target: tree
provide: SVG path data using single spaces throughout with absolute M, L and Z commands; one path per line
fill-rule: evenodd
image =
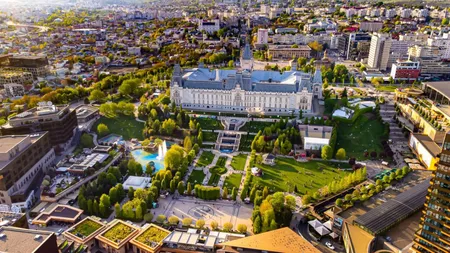
M 134 188 L 133 187 L 129 187 L 128 194 L 128 198 L 131 200 L 133 200 L 134 196 Z
M 449 25 L 449 19 L 447 18 L 443 18 L 441 22 L 442 27 L 443 26 L 445 26 Z
M 99 204 L 97 200 L 94 200 L 93 205 L 93 214 L 95 215 L 99 215 Z
M 285 201 L 285 197 L 283 193 L 281 192 L 277 192 L 273 194 L 270 203 L 272 206 L 275 212 L 281 212 L 281 211 L 284 207 Z
M 100 101 L 104 99 L 106 97 L 105 93 L 97 89 L 93 89 L 95 90 L 92 90 L 88 98 L 90 102 L 91 101 Z
M 85 133 L 84 132 L 81 136 L 80 140 L 81 144 L 83 147 L 84 148 L 92 148 L 94 147 L 93 138 L 90 134 Z
M 137 205 L 135 213 L 136 213 L 136 216 L 135 216 L 137 220 L 142 220 L 144 215 L 143 213 L 143 209 L 142 209 L 141 205 Z
M 232 192 L 232 200 L 235 201 L 236 201 L 237 195 L 237 191 L 236 187 L 233 187 Z
M 231 59 L 228 63 L 228 67 L 231 68 L 235 67 L 234 66 L 234 61 L 232 60 Z
M 237 225 L 237 229 L 240 233 L 244 233 L 243 234 L 247 232 L 247 226 L 244 224 L 239 224 Z
M 176 188 L 176 183 L 175 179 L 172 179 L 170 182 L 170 192 L 173 194 L 175 192 Z
M 233 224 L 231 222 L 227 222 L 223 224 L 223 230 L 227 232 L 231 232 L 233 228 Z
M 182 163 L 184 151 L 181 147 L 177 145 L 173 145 L 167 152 L 165 158 L 164 157 L 164 162 L 166 169 L 170 169 L 168 168 L 175 170 L 179 169 L 179 168 Z
M 185 190 L 184 182 L 182 181 L 181 180 L 178 184 L 177 189 L 178 189 L 178 193 L 181 195 L 183 195 Z
M 151 213 L 146 213 L 144 216 L 144 220 L 148 223 L 150 223 L 151 222 L 153 218 L 153 214 Z
M 161 128 L 161 133 L 168 135 L 172 135 L 174 130 L 175 130 L 176 126 L 176 122 L 172 119 L 167 119 L 163 121 Z
M 346 158 L 346 152 L 344 148 L 340 148 L 339 150 L 338 148 L 336 155 L 336 159 L 341 160 L 345 160 Z
M 312 198 L 311 196 L 306 194 L 307 195 L 303 195 L 302 200 L 303 205 L 308 205 L 310 202 L 311 204 Z
M 342 207 L 343 203 L 343 200 L 340 198 L 338 198 L 335 202 L 336 206 L 341 207 Z
M 193 145 L 190 137 L 188 136 L 186 136 L 183 143 L 184 148 L 187 153 L 189 153 L 191 151 L 192 147 L 192 145 Z
M 190 182 L 188 182 L 187 187 L 187 195 L 191 195 L 192 191 L 192 186 Z
M 255 218 L 255 221 L 253 223 L 253 232 L 256 234 L 260 233 L 262 228 L 260 227 L 262 227 L 261 220 L 261 219 L 259 215 Z
M 270 228 L 268 229 L 273 230 L 274 230 L 278 229 L 278 225 L 274 219 L 272 219 L 270 223 Z
M 168 218 L 168 222 L 172 225 L 177 225 L 179 222 L 179 218 L 175 216 L 172 216 Z
M 100 202 L 104 204 L 105 207 L 109 208 L 111 205 L 110 197 L 106 194 L 102 194 L 100 198 Z
M 118 89 L 119 93 L 123 95 L 129 95 L 136 91 L 141 82 L 141 80 L 139 79 L 130 79 L 122 82 Z
M 108 126 L 102 123 L 100 123 L 97 127 L 97 131 L 100 136 L 107 136 L 105 135 L 109 134 L 109 130 Z
M 223 188 L 223 193 L 222 198 L 224 199 L 228 199 L 228 188 L 226 187 Z
M 294 196 L 290 195 L 289 195 L 285 197 L 285 205 L 292 213 L 295 210 L 296 206 L 296 201 Z
M 211 221 L 210 225 L 212 230 L 216 230 L 217 229 L 219 224 L 218 223 L 217 221 Z
M 263 190 L 262 196 L 263 200 L 266 199 L 269 194 L 269 191 L 267 186 L 265 186 Z
M 188 217 L 184 218 L 182 221 L 182 225 L 185 226 L 191 226 L 192 222 L 192 219 Z
M 322 147 L 321 154 L 322 159 L 327 160 L 331 159 L 332 157 L 332 149 L 330 145 L 325 145 Z
M 117 203 L 114 205 L 115 215 L 116 218 L 120 218 L 121 216 L 121 208 L 119 203 Z
M 205 223 L 206 222 L 202 219 L 200 219 L 196 221 L 196 227 L 200 229 L 204 227 Z
M 166 216 L 164 215 L 158 215 L 156 219 L 156 222 L 161 223 L 162 223 L 166 220 Z
M 88 199 L 87 202 L 87 210 L 90 215 L 94 214 L 93 213 L 93 203 L 92 199 Z

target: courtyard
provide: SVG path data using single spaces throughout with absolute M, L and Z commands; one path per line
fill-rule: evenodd
M 121 115 L 114 118 L 101 117 L 93 126 L 92 130 L 97 132 L 97 126 L 102 123 L 108 127 L 110 133 L 121 135 L 125 140 L 129 140 L 133 138 L 137 138 L 137 139 L 142 141 L 144 139 L 143 132 L 144 127 L 144 123 L 136 121 L 134 117 L 130 116 L 123 116 Z
M 151 209 L 155 217 L 161 214 L 165 215 L 166 217 L 175 216 L 181 220 L 187 217 L 193 219 L 193 226 L 198 219 L 203 219 L 208 227 L 212 221 L 218 222 L 220 228 L 225 222 L 231 222 L 235 230 L 238 224 L 243 224 L 247 225 L 248 231 L 251 231 L 252 226 L 251 217 L 253 205 L 236 204 L 232 201 L 221 200 L 213 201 L 204 201 L 190 197 L 181 197 L 178 199 L 174 199 L 171 197 L 159 200 L 159 207 L 155 209 Z

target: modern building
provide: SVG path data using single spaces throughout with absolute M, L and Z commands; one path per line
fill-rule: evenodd
M 55 233 L 48 231 L 39 230 L 35 230 L 13 227 L 9 227 L 5 226 L 0 228 L 0 252 L 17 253 L 23 253 L 27 252 L 38 253 L 59 253 L 58 245 L 57 240 Z
M 11 210 L 15 211 L 19 211 L 23 208 L 27 209 L 31 207 L 35 199 L 35 194 L 34 190 L 39 186 L 46 171 L 53 163 L 55 156 L 54 151 L 50 143 L 50 137 L 48 133 L 35 133 L 37 134 L 25 135 L 0 136 L 0 203 L 11 206 Z
M 391 77 L 395 80 L 401 80 L 412 81 L 418 79 L 420 74 L 420 64 L 419 62 L 407 61 L 398 61 L 394 64 L 392 64 L 391 73 Z
M 33 75 L 29 72 L 13 69 L 0 69 L 0 86 L 1 88 L 4 84 L 15 83 L 24 85 L 27 84 L 32 84 L 34 79 L 33 80 Z
M 149 188 L 151 185 L 151 179 L 150 177 L 132 176 L 128 176 L 128 177 L 123 184 L 123 188 L 127 190 L 131 187 L 135 190 L 138 189 L 142 189 Z
M 4 84 L 5 93 L 7 97 L 11 98 L 23 96 L 25 94 L 25 90 L 23 85 L 14 83 Z
M 109 223 L 105 229 L 99 234 L 95 237 L 98 241 L 100 250 L 108 252 L 121 253 L 129 252 L 132 248 L 132 244 L 131 246 L 128 242 L 140 232 L 140 228 L 133 225 L 127 223 L 121 220 L 114 220 Z
M 414 153 L 415 153 L 419 160 L 427 169 L 432 170 L 436 170 L 436 165 L 438 161 L 438 156 L 441 150 L 438 144 L 432 140 L 429 136 L 422 134 L 412 133 L 409 142 L 409 146 Z
M 8 64 L 4 67 L 7 69 L 14 69 L 32 73 L 34 79 L 38 79 L 36 78 L 46 76 L 49 72 L 48 64 L 48 60 L 46 56 L 32 56 L 17 55 L 13 56 L 8 56 Z
M 425 207 L 418 231 L 412 247 L 413 252 L 422 253 L 445 253 L 450 252 L 450 210 L 450 134 L 446 134 L 440 155 L 440 159 L 437 165 L 437 170 L 433 172 L 433 175 L 426 199 Z
M 152 253 L 158 253 L 163 245 L 163 241 L 171 232 L 165 229 L 153 224 L 146 224 L 145 226 L 137 236 L 133 238 L 130 242 L 133 248 L 133 252 Z
M 54 208 L 47 212 L 42 212 L 31 222 L 36 225 L 48 226 L 55 222 L 61 223 L 74 224 L 79 221 L 80 217 L 83 213 L 83 210 L 67 205 L 61 205 L 57 204 Z
M 226 111 L 248 114 L 271 113 L 283 114 L 298 113 L 301 109 L 305 112 L 311 112 L 313 98 L 322 98 L 322 79 L 320 69 L 313 75 L 296 70 L 296 64 L 294 64 L 291 70 L 281 73 L 278 71 L 262 71 L 249 69 L 239 70 L 221 70 L 217 69 L 213 70 L 199 66 L 198 68 L 182 70 L 179 65 L 175 65 L 171 86 L 171 100 L 177 104 L 192 110 L 203 110 Z M 248 45 L 243 52 L 243 58 L 252 64 L 241 64 L 242 67 L 252 65 L 253 59 L 247 59 L 252 56 Z
M 267 44 L 268 42 L 268 34 L 269 30 L 267 29 L 258 29 L 257 38 L 257 44 Z
M 347 59 L 357 60 L 359 61 L 364 59 L 368 57 L 369 53 L 371 37 L 368 33 L 344 33 L 346 34 L 338 35 L 334 36 L 332 40 L 332 48 L 336 48 L 341 56 Z
M 370 47 L 368 62 L 368 67 L 379 70 L 386 70 L 389 66 L 388 65 L 389 55 L 392 43 L 392 40 L 389 34 L 374 33 L 371 40 Z
M 300 133 L 301 138 L 302 136 L 302 141 L 304 148 L 302 149 L 307 150 L 321 150 L 322 147 L 329 144 L 329 140 L 330 140 L 333 128 L 333 127 L 328 126 L 310 125 L 300 125 L 298 126 Z
M 200 31 L 204 31 L 209 34 L 211 34 L 219 30 L 220 28 L 220 20 L 218 19 L 214 19 L 212 20 L 199 20 L 198 29 Z
M 272 59 L 277 60 L 277 59 L 290 60 L 297 58 L 303 57 L 306 58 L 310 58 L 311 54 L 311 49 L 309 46 L 305 45 L 297 45 L 299 46 L 294 48 L 292 47 L 275 46 L 269 47 L 267 54 L 268 53 L 269 57 L 272 57 Z
M 50 103 L 52 102 L 40 102 L 38 106 L 10 118 L 8 122 L 0 127 L 0 133 L 3 135 L 13 135 L 30 134 L 44 131 L 48 131 L 49 138 L 56 151 L 54 152 L 58 153 L 66 148 L 76 133 L 78 124 L 75 110 L 71 110 L 68 105 L 57 106 Z
M 98 247 L 98 243 L 94 238 L 103 231 L 106 227 L 101 221 L 94 219 L 90 217 L 86 217 L 86 218 L 76 224 L 65 231 L 63 234 L 65 238 L 85 246 L 86 252 L 92 252 L 91 248 L 92 249 Z
M 98 107 L 93 106 L 89 105 L 82 105 L 76 108 L 76 112 L 77 122 L 80 123 L 86 123 L 98 117 L 99 117 L 99 111 Z

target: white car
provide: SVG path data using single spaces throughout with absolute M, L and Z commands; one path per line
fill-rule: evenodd
M 57 236 L 61 235 L 64 231 L 64 229 L 62 228 L 58 230 L 56 234 Z
M 332 250 L 336 249 L 335 248 L 330 242 L 325 242 L 325 245 Z

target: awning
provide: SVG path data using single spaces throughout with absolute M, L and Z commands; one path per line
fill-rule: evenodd
M 316 232 L 320 234 L 322 236 L 329 234 L 330 232 L 328 229 L 323 226 L 319 226 L 321 227 L 315 228 Z
M 320 222 L 316 219 L 311 221 L 310 221 L 307 223 L 315 229 L 322 226 L 322 223 Z
M 340 236 L 333 232 L 329 234 L 331 235 L 330 236 L 334 239 L 335 239 Z
M 326 221 L 328 222 L 323 223 L 323 226 L 329 230 L 332 230 L 332 224 L 331 220 Z

